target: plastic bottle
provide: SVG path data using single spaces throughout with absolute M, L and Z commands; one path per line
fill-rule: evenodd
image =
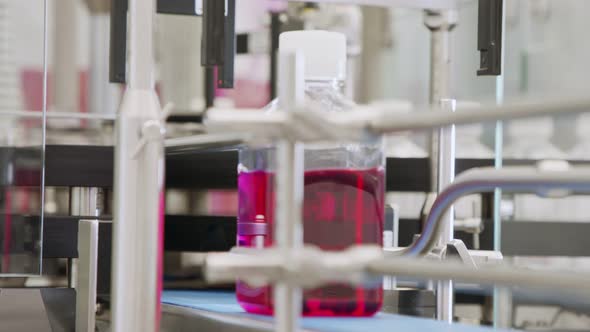
M 305 179 L 303 217 L 305 243 L 317 246 L 324 250 L 342 250 L 354 244 L 369 244 L 382 245 L 384 214 L 384 162 L 381 140 L 369 143 L 311 144 L 305 145 Z M 343 97 L 341 90 L 346 71 L 346 40 L 343 34 L 323 31 L 297 31 L 284 33 L 280 37 L 280 50 L 300 50 L 305 58 L 305 83 L 306 103 L 318 106 L 336 116 L 354 104 Z M 274 200 L 274 147 L 243 149 L 240 153 L 240 163 L 238 169 L 239 208 L 238 217 L 238 246 L 263 248 L 273 245 Z M 368 316 L 378 312 L 382 302 L 381 284 L 363 287 L 355 287 L 344 284 L 332 284 L 305 291 L 303 297 L 303 314 L 309 316 Z M 273 296 L 271 287 L 254 287 L 242 282 L 237 282 L 237 300 L 245 310 L 252 313 L 273 314 Z M 279 111 L 275 100 L 267 108 L 267 112 Z

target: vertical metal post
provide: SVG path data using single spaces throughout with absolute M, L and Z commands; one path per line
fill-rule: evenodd
M 103 189 L 94 187 L 70 187 L 69 204 L 69 214 L 73 216 L 96 217 L 100 215 L 104 207 L 103 201 L 104 197 Z M 78 284 L 78 260 L 71 258 L 67 260 L 67 265 L 68 287 L 73 288 L 77 288 Z
M 493 328 L 512 328 L 513 316 L 512 318 L 513 310 L 512 296 L 509 288 L 495 287 L 493 295 Z M 504 69 L 505 59 L 505 46 L 506 40 L 505 36 L 506 30 L 506 2 L 502 7 L 501 29 L 502 33 L 501 39 L 500 68 L 501 74 L 496 77 L 496 104 L 500 105 L 504 103 L 505 91 Z M 496 251 L 501 251 L 501 235 L 502 221 L 500 207 L 501 209 L 502 193 L 501 189 L 497 188 L 494 192 L 494 209 L 493 213 L 494 239 L 493 249 Z M 501 169 L 503 165 L 503 149 L 504 123 L 501 121 L 497 121 L 495 131 L 495 168 Z M 522 10 L 526 18 L 530 12 L 527 10 Z M 528 0 L 523 2 L 524 7 L 529 4 Z
M 443 100 L 450 97 L 451 89 L 451 33 L 457 22 L 457 10 L 432 11 L 428 9 L 425 14 L 424 22 L 431 34 L 430 105 L 442 105 L 448 107 L 448 102 Z M 452 181 L 450 174 L 454 174 L 454 128 L 445 128 L 431 133 L 430 159 L 432 192 L 440 192 L 446 185 Z M 439 282 L 437 289 L 437 319 L 451 323 L 453 318 L 453 310 L 452 281 Z M 444 246 L 452 237 L 452 213 L 449 213 L 445 219 L 445 230 L 438 244 Z
M 399 208 L 397 205 L 393 205 L 387 204 L 385 211 L 385 219 L 383 237 L 383 246 L 385 249 L 392 248 L 397 248 L 399 245 Z M 394 276 L 383 276 L 383 288 L 385 291 L 390 290 L 395 290 L 397 286 L 396 279 Z
M 128 65 L 129 75 L 129 88 L 136 89 L 153 91 L 154 87 L 154 28 L 155 0 L 129 0 L 129 31 L 128 35 L 129 51 Z
M 278 71 L 277 62 L 277 56 L 279 45 L 279 38 L 281 26 L 280 15 L 282 15 L 278 12 L 270 11 L 270 50 L 269 48 L 270 56 L 270 96 L 271 100 L 275 99 L 277 95 L 277 69 Z
M 453 182 L 455 173 L 455 125 L 439 129 L 439 149 L 438 172 L 438 193 Z M 444 280 L 438 282 L 436 291 L 437 301 L 437 319 L 452 323 L 453 319 L 453 306 L 454 302 L 453 285 L 453 280 Z M 438 247 L 445 247 L 448 243 L 454 239 L 454 209 L 452 206 L 441 220 L 442 228 L 438 242 Z M 444 99 L 440 101 L 443 112 L 447 110 L 454 112 L 456 108 L 456 101 L 452 99 Z
M 455 173 L 455 125 L 450 126 L 439 129 L 438 139 L 439 143 L 438 149 L 439 153 L 437 175 L 438 173 L 438 182 L 437 184 L 438 192 L 442 191 L 454 181 Z M 453 214 L 454 210 L 452 206 L 442 219 L 442 224 L 440 234 L 438 241 L 438 246 L 444 246 L 454 239 L 454 221 Z M 440 103 L 441 109 L 445 111 L 455 112 L 456 108 L 456 101 L 453 99 L 442 99 Z
M 279 250 L 283 251 L 283 256 L 287 257 L 292 254 L 293 249 L 301 248 L 303 243 L 302 209 L 303 205 L 304 170 L 304 157 L 302 144 L 286 139 L 279 142 L 277 148 L 276 192 L 277 196 L 276 206 L 275 243 Z M 279 53 L 279 99 L 281 107 L 284 111 L 296 111 L 296 107 L 303 102 L 303 60 L 301 55 L 294 53 Z M 275 330 L 279 332 L 292 332 L 298 329 L 298 323 L 301 312 L 302 294 L 301 289 L 286 282 L 277 282 L 274 287 L 274 300 Z
M 154 30 L 155 0 L 129 0 L 129 32 L 128 85 L 116 122 L 115 172 L 114 183 L 112 286 L 111 292 L 112 302 L 112 332 L 137 331 L 153 332 L 159 329 L 161 275 L 160 199 L 163 181 L 163 127 L 161 123 L 160 106 L 154 88 Z
M 76 295 L 76 332 L 94 332 L 95 328 L 97 280 L 98 242 L 98 220 L 81 220 L 79 224 L 78 237 L 78 246 L 79 260 Z
M 457 12 L 453 10 L 439 11 L 431 11 L 429 10 L 425 12 L 424 23 L 430 31 L 431 35 L 430 43 L 431 47 L 430 52 L 430 82 L 429 101 L 432 106 L 439 106 L 442 99 L 449 98 L 451 91 L 451 32 L 455 27 L 457 20 Z M 439 138 L 440 132 L 434 131 L 431 136 L 430 156 L 431 172 L 431 187 L 433 193 L 438 191 L 438 182 Z
M 78 227 L 78 259 L 68 259 L 67 263 L 68 283 L 68 287 L 76 289 L 76 331 L 81 332 L 94 331 L 95 323 L 96 287 L 96 276 L 98 248 L 98 220 L 80 220 Z M 102 188 L 90 187 L 70 187 L 69 204 L 70 215 L 75 216 L 96 217 L 100 216 L 104 208 L 104 193 Z

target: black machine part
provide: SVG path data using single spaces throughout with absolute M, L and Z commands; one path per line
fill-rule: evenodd
M 218 88 L 233 88 L 234 82 L 234 61 L 236 49 L 235 18 L 235 0 L 220 1 L 216 0 L 202 0 L 203 34 L 202 39 L 202 65 L 208 68 L 217 67 L 219 77 L 217 82 Z M 111 21 L 110 60 L 110 70 L 109 79 L 111 83 L 126 83 L 127 28 L 127 22 L 128 0 L 111 0 Z M 194 0 L 157 0 L 157 12 L 163 14 L 200 16 L 199 4 Z
M 478 17 L 478 49 L 480 52 L 480 67 L 477 72 L 477 76 L 496 76 L 501 75 L 502 69 L 502 44 L 503 22 L 503 0 L 479 0 Z

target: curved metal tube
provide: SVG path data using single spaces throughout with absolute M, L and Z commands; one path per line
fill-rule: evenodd
M 523 287 L 527 289 L 535 289 L 538 295 L 538 290 L 551 292 L 556 292 L 548 300 L 560 299 L 564 301 L 569 297 L 573 296 L 587 304 L 590 291 L 587 285 L 590 281 L 590 275 L 586 273 L 573 273 L 566 271 L 543 269 L 538 270 L 516 266 L 483 266 L 475 269 L 458 262 L 444 262 L 428 260 L 399 258 L 395 259 L 386 258 L 369 263 L 367 269 L 370 274 L 377 275 L 394 275 L 400 277 L 420 278 L 438 280 L 446 280 L 450 279 L 461 282 L 489 285 L 499 284 L 507 286 Z
M 398 252 L 402 255 L 409 256 L 417 256 L 424 255 L 430 251 L 436 243 L 440 229 L 440 219 L 455 201 L 465 195 L 484 192 L 493 192 L 495 188 L 500 188 L 504 192 L 529 192 L 538 193 L 549 192 L 553 190 L 566 190 L 578 193 L 590 193 L 590 167 L 577 167 L 564 172 L 554 171 L 544 171 L 534 167 L 506 167 L 502 169 L 495 169 L 490 167 L 472 169 L 461 174 L 456 178 L 455 182 L 440 194 L 435 201 L 426 220 L 424 230 L 418 239 L 407 248 Z

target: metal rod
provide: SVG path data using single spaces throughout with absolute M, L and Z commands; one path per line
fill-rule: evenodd
M 504 103 L 505 91 L 505 72 L 504 67 L 505 63 L 506 43 L 506 11 L 507 3 L 502 4 L 502 14 L 501 30 L 502 32 L 500 50 L 500 75 L 496 77 L 496 104 L 500 105 Z M 492 303 L 493 317 L 492 319 L 494 328 L 510 328 L 513 326 L 503 326 L 498 322 L 512 320 L 510 319 L 503 319 L 498 316 L 511 316 L 505 313 L 512 312 L 512 302 L 500 303 L 500 299 L 504 297 L 510 291 L 495 288 Z M 493 219 L 493 228 L 494 232 L 493 237 L 494 241 L 493 246 L 494 251 L 501 252 L 501 207 L 502 193 L 500 189 L 494 190 Z M 497 121 L 495 127 L 495 145 L 494 150 L 495 154 L 494 165 L 498 169 L 503 167 L 503 152 L 504 130 L 504 125 L 502 121 Z M 523 11 L 526 13 L 530 13 L 530 11 Z M 509 305 L 511 308 L 505 308 Z
M 98 220 L 81 220 L 79 224 L 78 237 L 78 263 L 76 297 L 76 332 L 95 332 L 96 303 L 97 282 L 98 228 Z
M 101 200 L 103 197 L 102 192 L 102 188 L 90 187 L 70 187 L 69 204 L 69 214 L 72 216 L 77 216 L 96 217 L 100 215 L 103 206 Z M 68 288 L 78 288 L 78 260 L 70 257 L 67 261 L 67 266 Z
M 453 182 L 455 175 L 455 125 L 439 128 L 439 139 L 438 172 L 438 179 L 437 192 L 440 193 Z M 437 304 L 437 319 L 450 323 L 453 321 L 453 307 L 454 303 L 453 284 L 453 280 L 442 280 L 438 282 L 436 294 Z M 438 241 L 438 246 L 443 248 L 454 239 L 454 213 L 452 205 L 442 218 L 441 223 L 441 229 Z M 456 105 L 456 101 L 451 99 L 445 99 L 441 100 L 441 109 L 454 112 Z
M 210 113 L 205 120 L 206 130 L 211 133 L 227 132 L 253 134 L 258 138 L 272 138 L 285 137 L 294 135 L 303 141 L 324 140 L 363 139 L 370 135 L 376 135 L 408 131 L 427 130 L 448 126 L 453 124 L 458 125 L 545 116 L 554 116 L 587 112 L 590 108 L 590 98 L 586 96 L 574 95 L 566 97 L 528 100 L 506 104 L 501 106 L 493 105 L 458 107 L 455 113 L 448 112 L 430 111 L 441 107 L 432 107 L 408 114 L 400 114 L 391 108 L 376 106 L 363 106 L 334 118 L 324 117 L 321 112 L 314 112 L 312 106 L 307 107 L 311 110 L 302 112 L 296 117 L 285 117 L 282 112 L 261 115 L 259 111 L 233 110 L 216 110 Z
M 400 257 L 392 257 L 378 248 L 366 246 L 356 246 L 341 252 L 330 252 L 307 248 L 303 248 L 297 251 L 299 255 L 293 259 L 285 257 L 273 249 L 261 249 L 244 252 L 209 253 L 206 262 L 206 277 L 209 282 L 230 282 L 238 278 L 266 278 L 269 282 L 287 280 L 300 285 L 318 285 L 336 280 L 355 284 L 367 279 L 353 277 L 353 275 L 369 277 L 386 275 L 435 280 L 446 280 L 451 279 L 458 282 L 474 283 L 492 285 L 518 286 L 552 292 L 557 292 L 562 295 L 569 291 L 568 295 L 581 296 L 586 304 L 590 291 L 587 286 L 590 281 L 590 273 L 574 273 L 552 269 L 535 269 L 497 264 L 467 265 L 461 262 L 426 259 L 416 259 Z M 362 251 L 376 248 L 378 251 Z M 590 174 L 587 170 L 586 175 Z
M 114 184 L 112 285 L 111 289 L 112 307 L 112 332 L 141 331 L 153 332 L 159 329 L 161 277 L 161 207 L 160 202 L 163 179 L 163 137 L 164 133 L 159 102 L 154 89 L 154 53 L 153 44 L 155 0 L 129 0 L 129 84 L 124 96 L 116 122 L 115 171 Z
M 292 254 L 292 250 L 302 246 L 302 232 L 301 212 L 303 201 L 303 150 L 299 144 L 287 141 L 278 143 L 277 150 L 277 175 L 276 179 L 277 197 L 276 210 L 277 220 L 275 232 L 275 242 L 278 248 L 283 251 L 283 255 L 287 257 Z M 299 324 L 299 318 L 301 314 L 302 292 L 300 288 L 285 282 L 277 282 L 274 287 L 274 298 L 275 330 L 279 332 L 290 332 L 297 331 Z
M 450 97 L 451 74 L 451 32 L 455 25 L 456 21 L 456 13 L 453 11 L 434 11 L 426 10 L 424 18 L 424 23 L 430 31 L 430 84 L 429 97 L 430 105 L 438 107 L 443 99 Z M 438 177 L 440 153 L 439 149 L 442 131 L 433 131 L 430 138 L 431 192 L 437 192 L 439 182 Z
M 204 73 L 203 78 L 204 84 L 203 84 L 205 100 L 205 111 L 210 108 L 213 107 L 215 99 L 216 84 L 215 75 L 215 67 L 204 67 L 203 69 Z
M 277 167 L 276 184 L 277 199 L 275 208 L 276 212 L 275 243 L 278 249 L 282 251 L 284 256 L 292 255 L 292 250 L 303 247 L 303 228 L 302 218 L 304 175 L 304 157 L 302 144 L 284 138 L 277 145 Z M 303 103 L 303 61 L 302 56 L 296 53 L 279 53 L 279 100 L 283 110 L 290 111 Z M 275 330 L 279 332 L 290 332 L 297 331 L 299 324 L 299 317 L 301 313 L 302 293 L 301 288 L 284 282 L 277 282 L 274 288 L 274 298 Z
M 117 115 L 113 114 L 96 114 L 88 113 L 57 111 L 54 110 L 45 115 L 47 119 L 86 119 L 93 120 L 114 121 Z M 0 116 L 15 116 L 21 118 L 43 118 L 43 114 L 33 111 L 16 111 L 10 111 L 2 110 L 0 112 Z
M 128 86 L 130 88 L 150 90 L 154 89 L 154 39 L 153 34 L 154 28 L 155 0 L 129 0 L 129 40 L 130 56 L 128 60 L 129 79 Z
M 126 83 L 127 79 L 126 66 L 127 44 L 128 18 L 128 14 L 129 0 L 111 0 L 110 17 L 110 36 L 109 59 L 109 79 L 111 83 Z
M 150 125 L 148 121 L 143 128 L 142 139 L 147 139 L 142 152 L 138 156 L 141 165 L 138 189 L 140 193 L 138 202 L 143 205 L 137 215 L 139 230 L 137 260 L 144 264 L 142 272 L 144 284 L 141 290 L 144 307 L 149 314 L 145 316 L 147 327 L 144 331 L 159 331 L 160 319 L 160 298 L 162 287 L 163 231 L 163 202 L 164 167 L 163 136 L 161 124 Z
M 537 271 L 525 268 L 513 266 L 485 266 L 477 268 L 471 268 L 461 263 L 447 262 L 441 262 L 426 260 L 396 259 L 383 259 L 371 263 L 368 268 L 369 272 L 378 275 L 395 275 L 401 277 L 416 277 L 439 280 L 452 279 L 458 282 L 474 283 L 491 285 L 498 284 L 509 286 L 517 286 L 529 288 L 534 288 L 546 291 L 559 291 L 561 295 L 565 291 L 571 291 L 569 295 L 573 295 L 586 297 L 590 296 L 590 291 L 587 286 L 590 279 L 590 274 L 560 272 L 548 270 Z
M 159 325 L 158 271 L 160 238 L 158 233 L 159 225 L 159 202 L 163 173 L 163 143 L 157 144 L 146 137 L 151 129 L 146 124 L 158 125 L 157 121 L 159 109 L 157 97 L 153 91 L 133 89 L 127 89 L 117 123 L 117 139 L 115 153 L 113 248 L 112 298 L 113 331 L 156 331 Z M 160 132 L 161 127 L 156 130 Z
M 455 177 L 455 125 L 440 128 L 439 143 L 438 175 L 437 192 L 440 193 L 444 191 L 453 181 Z M 438 246 L 444 246 L 454 239 L 454 220 L 452 208 L 443 216 L 440 235 L 438 241 Z M 456 106 L 456 101 L 451 99 L 443 99 L 441 102 L 442 108 L 454 113 Z
M 456 178 L 453 184 L 448 187 L 437 198 L 432 207 L 421 236 L 410 246 L 400 253 L 412 256 L 416 256 L 426 254 L 436 245 L 441 226 L 440 219 L 457 199 L 465 195 L 486 192 L 493 192 L 497 187 L 507 192 L 534 192 L 538 193 L 549 192 L 554 189 L 565 190 L 578 193 L 590 193 L 590 168 L 582 167 L 571 169 L 566 172 L 546 171 L 539 170 L 533 167 L 512 167 L 500 169 L 486 167 L 472 169 L 463 173 Z
M 270 99 L 272 100 L 276 98 L 277 94 L 277 70 L 278 72 L 277 63 L 277 59 L 279 44 L 279 38 L 281 26 L 281 18 L 280 20 L 281 13 L 272 11 L 268 14 L 270 14 L 270 29 L 269 33 L 270 42 L 270 46 L 269 50 L 270 54 L 270 79 L 269 77 L 270 85 Z
M 383 249 L 393 249 L 398 247 L 399 233 L 399 207 L 395 205 L 391 205 L 387 204 L 385 212 L 385 224 L 383 235 Z M 395 277 L 385 276 L 383 279 L 383 290 L 396 290 L 396 282 Z M 391 222 L 391 225 L 388 224 Z
M 204 134 L 200 135 L 188 136 L 166 139 L 165 144 L 166 147 L 184 148 L 199 147 L 207 148 L 214 147 L 237 145 L 242 143 L 247 140 L 248 136 L 237 134 Z
M 48 14 L 48 0 L 44 0 L 43 5 L 43 78 L 42 95 L 43 101 L 42 112 L 42 123 L 41 153 L 42 161 L 41 182 L 40 193 L 41 191 L 40 214 L 40 229 L 43 230 L 44 224 L 45 208 L 44 210 L 45 202 L 45 178 L 46 147 L 47 127 L 48 92 L 48 46 L 49 41 L 48 36 L 48 23 L 49 19 Z M 39 257 L 43 257 L 43 233 L 41 231 Z M 43 274 L 43 260 L 39 258 L 39 274 Z
M 567 97 L 527 100 L 506 104 L 501 106 L 493 105 L 483 105 L 479 107 L 458 107 L 456 113 L 430 112 L 413 112 L 409 115 L 397 115 L 382 108 L 371 107 L 370 110 L 376 115 L 368 120 L 368 131 L 375 133 L 387 133 L 411 130 L 422 130 L 446 126 L 453 124 L 458 125 L 518 119 L 531 117 L 552 116 L 587 112 L 590 108 L 590 100 L 587 96 L 574 95 Z
M 430 47 L 430 105 L 440 104 L 442 111 L 454 111 L 456 104 L 454 100 L 449 100 L 451 87 L 451 32 L 456 24 L 457 14 L 454 10 L 438 11 L 426 10 L 424 22 L 430 31 L 431 38 Z M 454 175 L 454 124 L 431 132 L 430 151 L 431 191 L 439 193 L 443 191 L 446 186 L 452 182 Z M 437 303 L 436 319 L 452 323 L 453 317 L 453 285 L 451 280 L 438 281 L 436 293 Z M 442 231 L 438 240 L 438 245 L 443 247 L 454 238 L 452 208 L 443 218 Z

